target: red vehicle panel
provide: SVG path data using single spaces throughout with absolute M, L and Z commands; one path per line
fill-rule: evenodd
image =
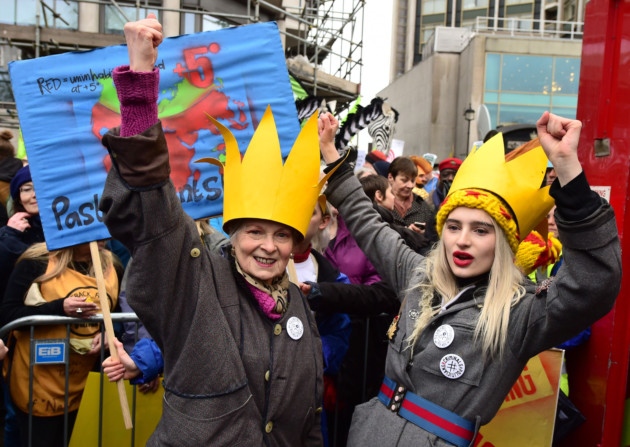
M 584 124 L 579 150 L 579 155 L 590 184 L 605 196 L 609 190 L 609 199 L 615 210 L 622 244 L 622 261 L 624 266 L 630 265 L 630 238 L 623 237 L 630 228 L 629 204 L 630 162 L 630 55 L 630 2 L 626 0 L 591 0 L 586 7 L 577 116 Z M 562 446 L 593 446 L 616 447 L 621 445 L 624 420 L 624 403 L 630 395 L 627 390 L 630 337 L 630 275 L 626 274 L 623 279 L 622 288 L 613 311 L 594 325 L 590 341 L 573 352 L 567 353 L 571 399 L 587 418 L 586 422 L 563 442 Z

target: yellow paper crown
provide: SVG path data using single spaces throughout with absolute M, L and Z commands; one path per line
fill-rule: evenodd
M 552 208 L 554 201 L 548 193 L 549 187 L 540 188 L 544 177 L 547 164 L 547 157 L 539 143 L 535 143 L 535 147 L 525 151 L 507 161 L 504 152 L 503 134 L 499 133 L 471 153 L 462 164 L 457 173 L 448 194 L 450 195 L 457 191 L 471 188 L 485 190 L 500 198 L 508 206 L 516 221 L 521 242 L 545 218 L 548 211 Z
M 224 230 L 230 221 L 243 218 L 263 219 L 278 222 L 292 227 L 304 236 L 308 226 L 321 189 L 332 172 L 320 179 L 320 163 L 317 112 L 311 116 L 301 130 L 285 163 L 283 164 L 280 145 L 271 107 L 268 106 L 260 122 L 242 159 L 236 139 L 229 129 L 211 117 L 208 117 L 221 133 L 225 141 L 226 151 L 225 167 L 215 158 L 205 158 L 198 160 L 208 162 L 224 168 Z

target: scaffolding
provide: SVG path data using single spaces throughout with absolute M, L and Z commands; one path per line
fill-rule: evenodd
M 41 0 L 30 8 L 18 0 L 3 0 L 7 5 L 0 18 L 0 128 L 19 128 L 8 72 L 8 63 L 13 60 L 34 58 L 71 51 L 81 51 L 124 43 L 121 26 L 119 32 L 109 32 L 108 25 L 113 21 L 119 24 L 142 17 L 148 12 L 154 12 L 160 17 L 176 14 L 180 23 L 176 34 L 276 20 L 283 40 L 288 71 L 310 95 L 336 103 L 336 112 L 342 112 L 360 94 L 363 41 L 363 12 L 365 0 L 183 0 L 176 1 L 132 0 Z M 99 9 L 98 30 L 92 32 L 80 30 L 78 24 L 87 20 L 83 8 L 86 4 Z M 164 6 L 176 3 L 178 8 Z M 193 30 L 185 29 L 192 22 Z

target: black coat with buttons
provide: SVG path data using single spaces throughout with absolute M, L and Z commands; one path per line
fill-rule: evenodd
M 165 393 L 162 417 L 147 446 L 322 446 L 320 417 L 323 388 L 323 371 L 321 341 L 313 318 L 305 300 L 294 285 L 290 287 L 288 309 L 281 319 L 272 321 L 262 314 L 243 278 L 236 272 L 233 260 L 208 252 L 199 236 L 194 222 L 184 211 L 169 177 L 168 154 L 160 123 L 139 135 L 129 138 L 120 138 L 116 129 L 105 135 L 103 142 L 111 153 L 114 166 L 108 176 L 100 207 L 112 236 L 124 243 L 132 253 L 133 263 L 128 273 L 127 294 L 129 302 L 164 354 Z M 303 323 L 303 335 L 294 341 L 287 332 L 287 323 L 296 319 Z M 130 166 L 138 168 L 129 176 L 125 168 Z

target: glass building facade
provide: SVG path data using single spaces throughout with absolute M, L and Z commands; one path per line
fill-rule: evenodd
M 53 28 L 78 30 L 78 3 L 74 2 L 68 2 L 64 0 L 49 0 L 46 2 L 42 2 L 40 8 L 40 0 L 0 0 L 0 23 L 4 23 L 14 25 L 33 25 L 37 24 L 37 14 L 40 13 L 40 25 Z
M 546 110 L 565 117 L 574 118 L 576 115 L 580 68 L 580 58 L 508 54 L 499 54 L 487 53 L 486 58 L 486 66 L 483 101 L 489 111 L 493 126 L 500 125 L 535 123 L 542 111 Z

